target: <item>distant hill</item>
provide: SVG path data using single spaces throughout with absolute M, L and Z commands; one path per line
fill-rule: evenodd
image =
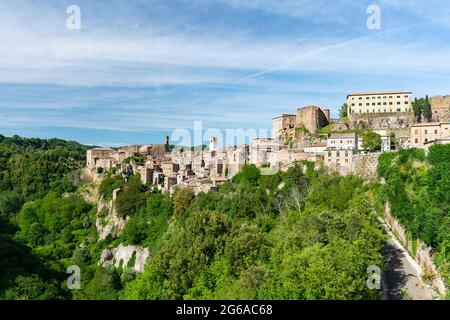
M 57 139 L 23 138 L 18 136 L 8 137 L 0 135 L 0 192 L 5 191 L 13 191 L 29 200 L 35 199 L 43 196 L 52 189 L 59 191 L 71 190 L 71 183 L 66 175 L 75 171 L 84 166 L 85 162 L 86 151 L 91 147 L 74 142 Z

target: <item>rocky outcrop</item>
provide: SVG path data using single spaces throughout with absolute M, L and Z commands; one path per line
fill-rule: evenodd
M 129 217 L 125 218 L 119 217 L 115 208 L 113 200 L 109 201 L 105 201 L 101 198 L 98 203 L 97 212 L 96 227 L 100 241 L 104 240 L 108 235 L 116 237 L 121 233 L 127 222 Z
M 121 267 L 125 269 L 130 269 L 135 272 L 140 273 L 144 271 L 146 261 L 149 255 L 149 251 L 147 248 L 143 248 L 139 246 L 132 246 L 134 245 L 125 246 L 121 244 L 119 247 L 111 249 L 104 249 L 102 253 L 98 264 L 103 267 L 113 267 L 117 268 Z

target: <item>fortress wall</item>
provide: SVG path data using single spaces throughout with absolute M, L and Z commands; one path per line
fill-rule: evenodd
M 368 128 L 375 130 L 392 129 L 403 129 L 408 128 L 415 123 L 414 113 L 404 112 L 400 112 L 398 113 L 377 113 L 355 114 L 351 114 L 349 117 L 349 125 L 351 130 L 360 129 L 363 124 Z

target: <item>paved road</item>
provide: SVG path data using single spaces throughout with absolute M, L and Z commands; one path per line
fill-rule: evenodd
M 389 262 L 388 265 L 388 269 L 385 273 L 385 277 L 389 290 L 390 300 L 398 300 L 405 299 L 405 295 L 401 291 L 406 291 L 411 300 L 430 300 L 433 298 L 433 294 L 431 290 L 425 287 L 418 273 L 418 267 L 412 259 L 396 240 L 394 240 L 392 234 L 385 248 L 385 255 Z

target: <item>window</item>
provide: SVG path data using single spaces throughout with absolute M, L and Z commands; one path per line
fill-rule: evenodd
M 385 102 L 383 102 L 383 105 L 387 105 L 387 103 Z
M 438 130 L 435 130 L 435 134 L 438 134 Z
M 379 107 L 381 104 L 381 102 L 378 102 Z
M 389 105 L 393 105 L 393 102 L 389 102 Z
M 375 106 L 376 104 L 377 103 L 372 103 L 372 106 Z
M 351 106 L 355 106 L 355 102 L 354 104 L 353 102 Z
M 397 105 L 400 105 L 401 103 L 402 102 L 397 102 Z
M 420 132 L 417 130 L 415 130 L 415 134 L 418 134 Z
M 402 96 L 397 96 L 398 99 L 402 98 L 400 97 Z
M 362 100 L 362 97 L 359 97 L 359 100 Z
M 427 134 L 428 134 L 428 130 L 425 130 L 424 133 Z
M 362 106 L 362 103 L 359 103 L 359 106 Z
M 410 103 L 407 101 L 405 101 L 405 105 L 408 105 Z
M 417 144 L 418 143 L 418 139 L 415 139 L 415 143 Z
M 370 106 L 370 103 L 366 103 L 366 106 Z

